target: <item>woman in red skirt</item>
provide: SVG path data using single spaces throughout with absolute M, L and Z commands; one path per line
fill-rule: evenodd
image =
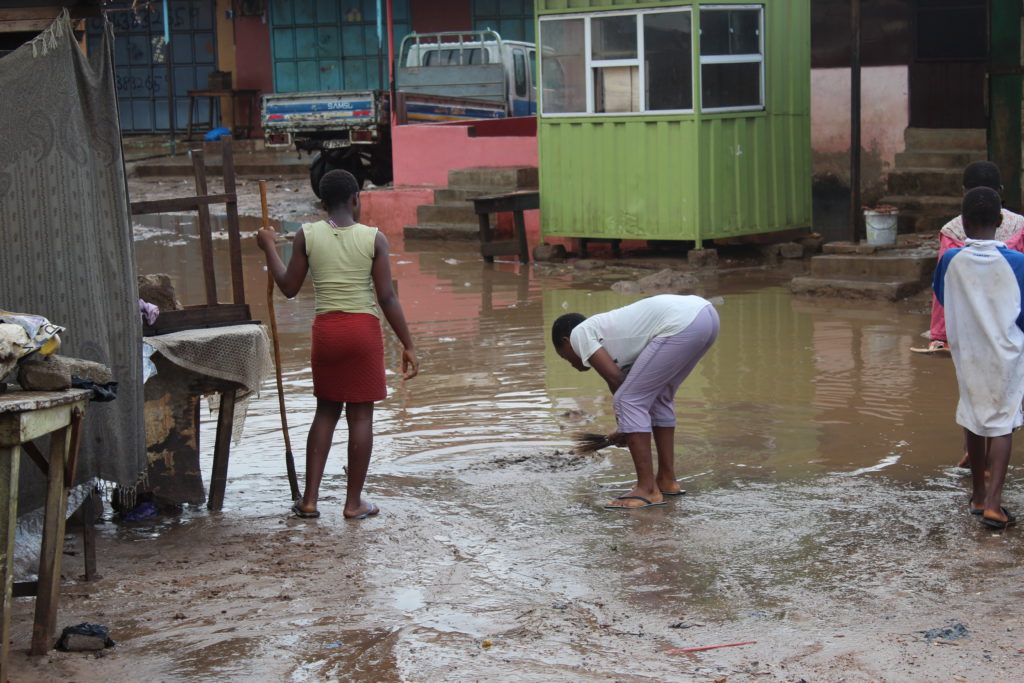
M 383 339 L 379 317 L 382 312 L 403 346 L 402 370 L 405 380 L 418 374 L 418 360 L 401 305 L 392 285 L 387 238 L 375 228 L 359 224 L 360 204 L 358 181 L 348 171 L 334 170 L 324 175 L 319 184 L 322 205 L 329 217 L 325 220 L 303 225 L 294 238 L 292 258 L 286 268 L 276 250 L 274 231 L 263 229 L 257 233 L 257 242 L 266 255 L 268 267 L 282 293 L 289 298 L 296 296 L 309 272 L 313 279 L 317 311 L 312 328 L 311 361 L 317 407 L 307 440 L 305 492 L 292 509 L 297 516 L 307 518 L 318 517 L 318 493 L 337 422 L 344 408 L 349 431 L 347 489 L 343 515 L 354 520 L 377 514 L 377 506 L 361 498 L 372 449 L 373 402 L 386 398 Z

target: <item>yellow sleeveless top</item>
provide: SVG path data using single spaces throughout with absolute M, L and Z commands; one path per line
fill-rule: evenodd
M 380 318 L 371 273 L 375 248 L 376 228 L 357 223 L 346 227 L 334 228 L 326 220 L 303 225 L 306 253 L 315 291 L 315 311 L 317 315 L 334 311 L 354 313 L 368 313 Z

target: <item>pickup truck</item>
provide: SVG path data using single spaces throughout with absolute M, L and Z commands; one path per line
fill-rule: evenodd
M 407 123 L 533 115 L 536 111 L 536 49 L 533 43 L 503 40 L 496 31 L 412 33 L 402 41 L 397 62 L 395 107 L 398 123 Z M 267 148 L 292 148 L 314 154 L 309 177 L 316 193 L 321 175 L 336 167 L 351 171 L 361 184 L 368 179 L 379 186 L 391 180 L 391 138 L 392 104 L 388 91 L 377 90 L 278 93 L 262 97 L 262 122 Z

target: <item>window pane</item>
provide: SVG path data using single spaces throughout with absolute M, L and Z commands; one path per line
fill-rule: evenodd
M 582 18 L 559 20 L 547 20 L 540 22 L 541 30 L 541 59 L 543 94 L 543 113 L 586 112 L 586 93 L 584 49 L 584 22 Z
M 525 56 L 522 50 L 516 50 L 514 54 L 514 70 L 515 92 L 517 96 L 524 96 L 527 90 L 526 77 L 526 71 Z
M 637 55 L 636 15 L 632 15 L 622 16 L 598 17 L 593 18 L 591 24 L 592 38 L 592 58 L 596 60 L 625 59 L 635 59 Z
M 735 64 L 702 64 L 702 107 L 708 109 L 730 107 L 761 106 L 760 79 L 761 68 L 759 63 L 737 63 Z
M 646 76 L 646 110 L 692 109 L 692 30 L 689 12 L 673 12 L 648 14 L 644 15 L 644 32 Z
M 594 111 L 602 113 L 623 112 L 634 112 L 639 111 L 639 68 L 634 66 L 624 66 L 620 67 L 606 67 L 594 69 Z
M 702 10 L 700 15 L 701 31 L 701 55 L 719 55 L 760 54 L 760 9 L 723 10 Z

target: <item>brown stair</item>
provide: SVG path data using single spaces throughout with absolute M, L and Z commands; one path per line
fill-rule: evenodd
M 985 129 L 941 129 L 907 128 L 905 132 L 905 151 L 896 155 L 895 168 L 889 175 L 888 182 L 889 195 L 879 201 L 900 208 L 899 232 L 936 232 L 947 222 L 959 214 L 962 197 L 961 179 L 964 167 L 970 162 L 987 159 L 986 134 Z
M 448 188 L 434 190 L 434 204 L 420 205 L 417 209 L 418 225 L 404 227 L 404 236 L 408 239 L 448 239 L 479 240 L 480 224 L 471 199 L 477 197 L 538 188 L 537 167 L 522 167 L 482 167 L 450 170 L 448 176 Z M 494 227 L 494 215 L 491 220 Z

